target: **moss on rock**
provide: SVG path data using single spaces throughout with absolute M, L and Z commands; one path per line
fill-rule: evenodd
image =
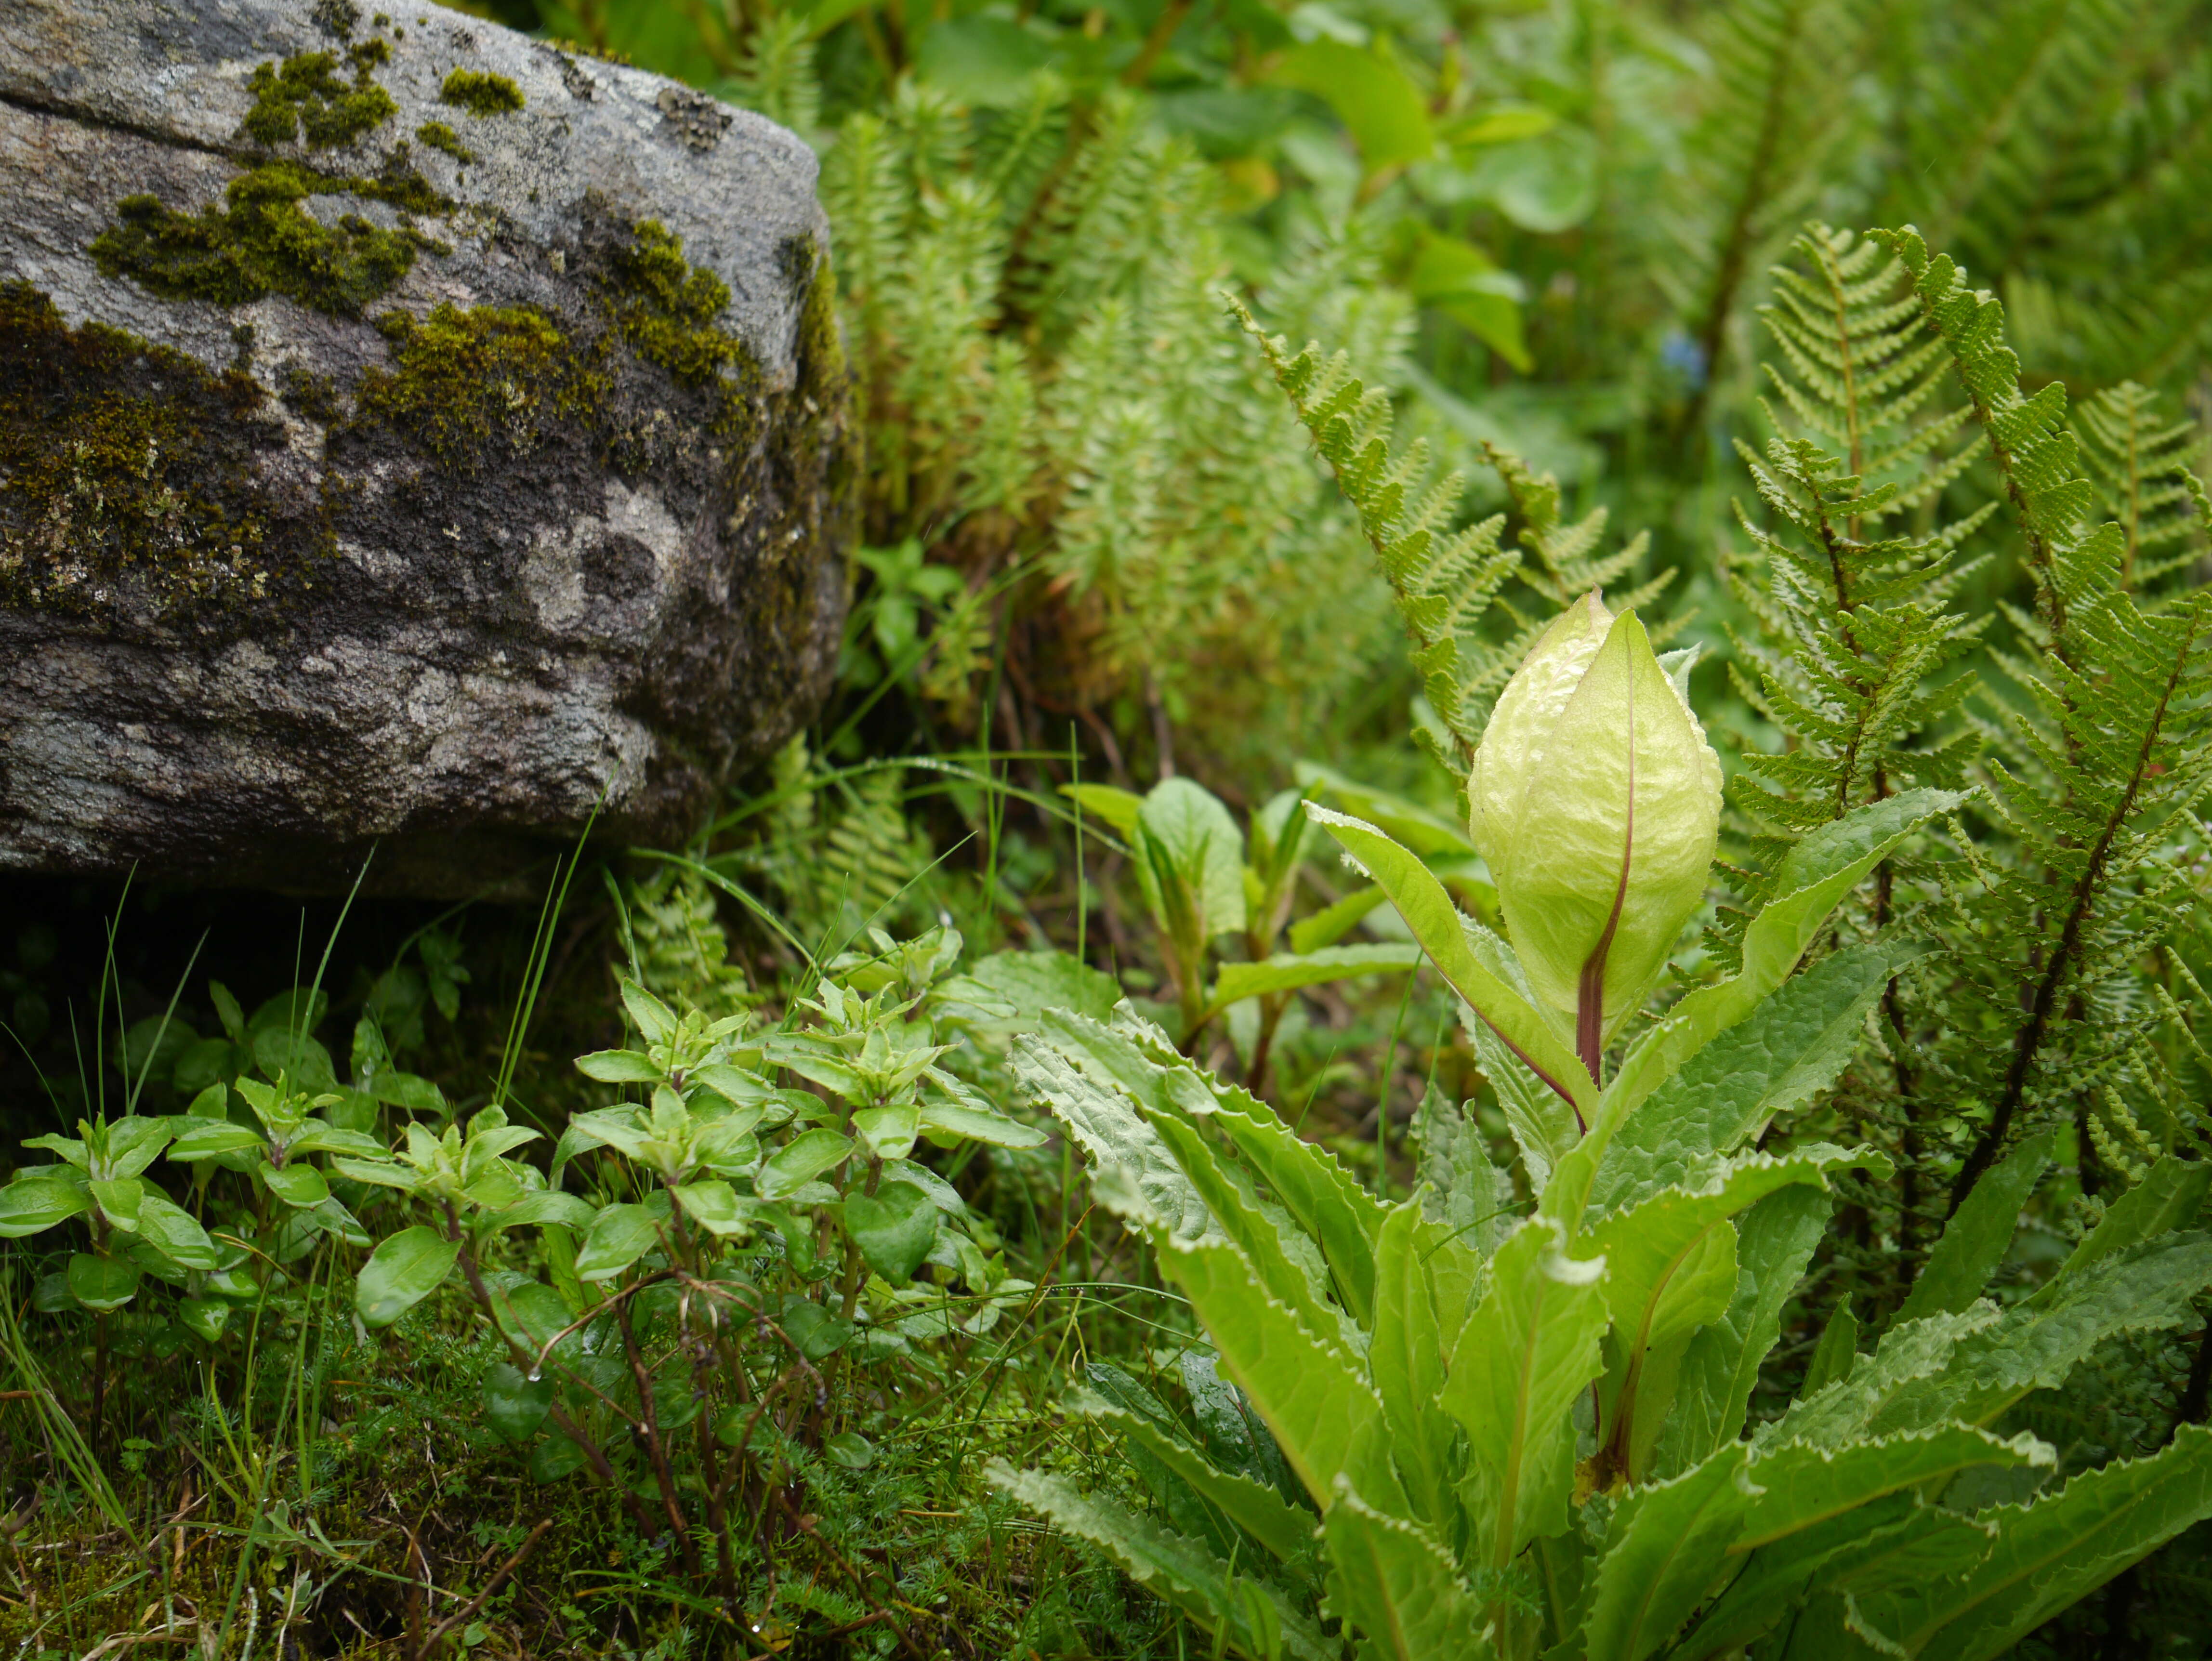
M 522 110 L 526 104 L 525 95 L 510 78 L 494 73 L 454 69 L 447 77 L 441 88 L 440 99 L 480 119 Z
M 126 604 L 161 615 L 263 597 L 329 552 L 334 542 L 328 503 L 319 501 L 288 507 L 274 503 L 258 464 L 283 447 L 282 429 L 261 415 L 264 393 L 243 371 L 212 373 L 189 356 L 94 322 L 71 329 L 46 295 L 21 282 L 0 285 L 0 598 L 11 605 L 74 613 Z
M 89 249 L 105 275 L 128 277 L 164 298 L 202 300 L 229 307 L 249 303 L 275 291 L 313 308 L 341 315 L 358 315 L 366 304 L 389 290 L 410 268 L 419 249 L 435 245 L 412 228 L 384 229 L 356 214 L 343 214 L 335 226 L 320 223 L 302 204 L 310 196 L 343 193 L 376 197 L 389 192 L 411 195 L 409 181 L 339 179 L 289 161 L 271 161 L 230 182 L 222 207 L 210 205 L 196 214 L 177 212 L 149 194 L 129 196 L 118 204 L 118 222 L 95 238 Z
M 339 54 L 330 52 L 308 52 L 257 67 L 248 82 L 256 100 L 243 125 L 246 134 L 264 146 L 276 146 L 302 137 L 311 149 L 348 144 L 377 128 L 397 113 L 398 106 L 387 92 L 373 82 L 373 70 L 389 58 L 389 44 L 373 38 L 348 47 L 343 57 L 354 71 L 350 84 L 338 72 Z
M 473 164 L 477 159 L 477 155 L 464 144 L 450 125 L 441 121 L 432 121 L 418 126 L 416 136 L 424 144 L 444 153 L 463 166 Z
M 519 457 L 536 447 L 549 424 L 588 413 L 600 386 L 587 362 L 550 318 L 530 307 L 460 308 L 446 302 L 420 320 L 404 312 L 386 313 L 376 319 L 377 327 L 393 344 L 393 367 L 366 371 L 357 390 L 358 420 L 380 422 L 412 438 L 448 468 L 479 472 L 497 446 Z
M 684 386 L 715 392 L 718 403 L 709 427 L 716 439 L 726 441 L 748 435 L 758 422 L 756 404 L 763 391 L 763 376 L 744 341 L 719 322 L 732 301 L 729 288 L 715 273 L 684 259 L 682 239 L 655 220 L 632 225 L 628 243 L 615 249 L 605 291 L 611 311 L 625 342 L 638 356 L 665 369 Z

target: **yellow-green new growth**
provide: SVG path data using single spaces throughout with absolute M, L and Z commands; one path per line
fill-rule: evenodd
M 1632 610 L 1614 618 L 1594 590 L 1547 627 L 1504 691 L 1477 750 L 1468 782 L 1471 832 L 1495 879 L 1504 920 L 1540 1007 L 1573 1025 L 1577 1050 L 1595 1078 L 1605 1043 L 1650 991 L 1684 923 L 1700 901 L 1717 841 L 1722 780 L 1717 761 L 1684 693 L 1654 654 L 1647 633 Z

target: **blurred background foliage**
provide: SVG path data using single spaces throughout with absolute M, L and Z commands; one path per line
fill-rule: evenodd
M 2154 420 L 2198 413 L 2212 230 L 2199 208 L 2212 185 L 2212 15 L 2187 0 L 1753 0 L 1729 5 L 1595 0 L 900 0 L 779 7 L 768 0 L 482 0 L 483 15 L 689 81 L 798 129 L 818 150 L 870 447 L 865 565 L 852 672 L 902 684 L 872 711 L 879 748 L 974 736 L 1066 749 L 1072 723 L 1111 768 L 1141 780 L 1178 761 L 1238 797 L 1283 782 L 1291 757 L 1320 753 L 1431 793 L 1401 740 L 1415 687 L 1355 531 L 1224 317 L 1219 289 L 1238 289 L 1271 329 L 1347 348 L 1359 373 L 1401 395 L 1401 423 L 1474 476 L 1474 512 L 1506 505 L 1479 447 L 1493 440 L 1559 478 L 1571 520 L 1595 506 L 1650 536 L 1637 579 L 1681 573 L 1668 600 L 1693 640 L 1718 648 L 1741 616 L 1718 573 L 1746 543 L 1729 504 L 1752 495 L 1732 443 L 1765 441 L 1758 319 L 1785 244 L 1808 217 L 1842 226 L 1913 222 L 2001 298 L 2028 376 L 2063 376 L 2071 399 L 2129 380 L 2161 393 Z M 1729 685 L 1711 653 L 1698 688 L 1718 710 Z M 1759 732 L 1749 707 L 1730 703 L 1719 721 Z M 2017 568 L 1998 561 L 1978 581 L 2017 585 Z

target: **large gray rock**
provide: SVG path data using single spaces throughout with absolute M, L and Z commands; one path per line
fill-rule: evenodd
M 813 155 L 790 133 L 651 75 L 563 51 L 418 1 L 383 14 L 335 0 L 0 0 L 0 868 L 149 872 L 188 880 L 324 890 L 349 882 L 373 843 L 372 888 L 457 896 L 505 883 L 597 813 L 603 837 L 665 843 L 690 835 L 733 766 L 765 755 L 806 719 L 827 687 L 844 604 L 853 467 Z

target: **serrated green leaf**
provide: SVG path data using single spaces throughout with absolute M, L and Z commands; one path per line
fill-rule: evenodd
M 2049 1163 L 2055 1142 L 2055 1132 L 2046 1131 L 2024 1140 L 1996 1166 L 1985 1173 L 1952 1215 L 1895 1318 L 1905 1321 L 1939 1312 L 1958 1312 L 1972 1305 L 2012 1244 L 2021 1214 Z
M 1530 1539 L 1563 1530 L 1572 1486 L 1575 1440 L 1573 1402 L 1601 1372 L 1600 1342 L 1607 1324 L 1601 1262 L 1571 1261 L 1565 1255 L 1565 1232 L 1548 1219 L 1534 1218 L 1520 1225 L 1492 1256 L 1484 1295 L 1455 1341 L 1440 1403 L 1467 1431 L 1469 1506 L 1475 1530 L 1475 1558 L 1503 1570 Z
M 1382 1401 L 1399 1469 L 1419 1520 L 1440 1528 L 1449 1522 L 1448 1491 L 1455 1429 L 1437 1401 L 1446 1378 L 1445 1327 L 1431 1269 L 1437 1254 L 1452 1250 L 1446 1231 L 1428 1222 L 1416 1197 L 1395 1207 L 1386 1218 L 1376 1250 L 1376 1296 L 1367 1358 L 1370 1377 Z
M 1328 1608 L 1368 1640 L 1363 1653 L 1396 1661 L 1447 1661 L 1476 1653 L 1485 1613 L 1473 1592 L 1459 1579 L 1448 1551 L 1429 1531 L 1405 1518 L 1379 1512 L 1366 1505 L 1347 1483 L 1343 1484 L 1324 1525 L 1331 1566 Z
M 1275 1491 L 1243 1475 L 1221 1471 L 1191 1446 L 1165 1433 L 1153 1420 L 1090 1391 L 1078 1391 L 1066 1399 L 1066 1409 L 1107 1424 L 1147 1451 L 1195 1492 L 1280 1560 L 1289 1562 L 1311 1552 L 1317 1520 L 1312 1514 L 1287 1504 Z
M 1708 1596 L 1750 1499 L 1739 1480 L 1746 1456 L 1742 1444 L 1731 1444 L 1677 1479 L 1634 1488 L 1618 1506 L 1607 1529 L 1605 1556 L 1599 1562 L 1583 1629 L 1587 1661 L 1642 1661 L 1668 1642 Z
M 1737 1220 L 1737 1277 L 1735 1293 L 1725 1313 L 1692 1336 L 1678 1372 L 1675 1396 L 1650 1463 L 1653 1475 L 1665 1479 L 1688 1469 L 1740 1433 L 1762 1360 L 1778 1338 L 1782 1312 L 1823 1234 L 1832 1206 L 1828 1196 L 1814 1187 L 1794 1186 L 1769 1194 Z
M 1360 1491 L 1402 1510 L 1406 1501 L 1391 1468 L 1388 1430 L 1381 1402 L 1352 1357 L 1306 1326 L 1290 1308 L 1265 1294 L 1249 1259 L 1228 1241 L 1182 1241 L 1155 1226 L 1152 1234 L 1164 1274 L 1182 1289 L 1219 1353 L 1220 1363 L 1273 1434 L 1284 1457 L 1317 1506 L 1332 1503 L 1337 1475 L 1349 1475 Z
M 1902 1384 L 1865 1421 L 1868 1432 L 1881 1434 L 1951 1421 L 1986 1425 L 2034 1388 L 2057 1388 L 2097 1345 L 2116 1334 L 2177 1326 L 2195 1320 L 2191 1300 L 2212 1282 L 2212 1236 L 2191 1233 L 2166 1236 L 2099 1259 L 2078 1275 L 2062 1277 L 2053 1298 L 2017 1305 L 1989 1326 L 1962 1338 L 1942 1374 L 1916 1378 Z
M 1589 1203 L 1600 1212 L 1617 1209 L 1665 1186 L 1684 1183 L 1704 1162 L 1753 1138 L 1771 1116 L 1801 1104 L 1832 1082 L 1855 1054 L 1863 1018 L 1900 964 L 1921 954 L 1923 947 L 1877 945 L 1847 948 L 1787 981 L 1739 1023 L 1720 1033 L 1630 1114 L 1599 1162 Z
M 2034 1295 L 2040 1299 L 2062 1281 L 2112 1253 L 2195 1223 L 2212 1188 L 2212 1162 L 2166 1156 L 2155 1161 L 2140 1181 L 2110 1204 L 2097 1227 L 2077 1245 L 2052 1281 Z
M 2114 1463 L 2074 1477 L 2061 1488 L 2024 1506 L 1997 1507 L 1978 1519 L 1996 1524 L 1996 1538 L 1985 1559 L 1958 1581 L 1916 1582 L 1886 1593 L 1861 1593 L 1859 1603 L 1881 1628 L 1896 1634 L 1911 1654 L 1931 1661 L 1988 1661 L 2009 1651 L 2017 1641 L 2190 1525 L 2212 1514 L 2212 1428 L 2185 1425 L 2168 1447 L 2152 1457 Z
M 1920 1488 L 1934 1493 L 1943 1481 L 1974 1466 L 2051 1467 L 2056 1460 L 2054 1451 L 2025 1431 L 2007 1441 L 1978 1429 L 1952 1424 L 1829 1449 L 1796 1443 L 1759 1453 L 1745 1468 L 1747 1488 L 1756 1492 L 1743 1508 L 1741 1530 L 1728 1548 L 1738 1555 L 1760 1548 L 1892 1494 Z
M 1232 1574 L 1228 1565 L 1200 1546 L 1107 1499 L 1084 1494 L 1066 1477 L 1036 1470 L 1018 1471 L 995 1459 L 986 1467 L 986 1480 L 1066 1530 L 1095 1543 L 1134 1579 L 1251 1658 L 1270 1652 L 1247 1597 L 1259 1596 L 1267 1606 L 1282 1655 L 1294 1661 L 1337 1661 L 1337 1648 L 1273 1588 Z
M 1047 1017 L 1044 1039 L 1026 1036 L 1017 1040 L 1012 1051 L 1017 1077 L 1026 1090 L 1065 1124 L 1097 1176 L 1100 1171 L 1115 1171 L 1179 1238 L 1218 1233 L 1210 1212 L 1169 1148 L 1129 1098 L 1112 1083 L 1097 1079 L 1061 1051 L 1070 1037 L 1079 1045 L 1088 1029 L 1105 1030 L 1076 1017 Z

